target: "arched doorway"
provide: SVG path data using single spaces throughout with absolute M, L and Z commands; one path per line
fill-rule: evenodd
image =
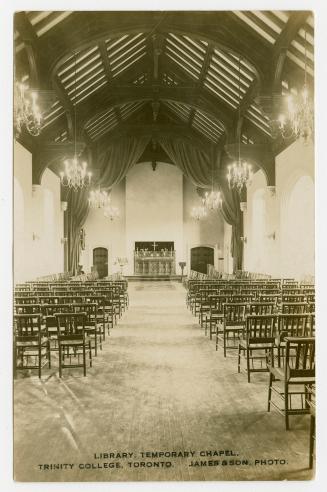
M 207 273 L 207 264 L 214 265 L 214 249 L 211 247 L 200 246 L 200 247 L 191 248 L 191 270 L 193 270 L 202 273 Z
M 93 267 L 98 274 L 99 278 L 107 277 L 108 273 L 108 252 L 107 248 L 99 247 L 93 249 Z

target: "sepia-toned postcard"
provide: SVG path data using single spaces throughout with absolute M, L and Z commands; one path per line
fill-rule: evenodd
M 13 478 L 15 482 L 116 482 L 181 482 L 215 482 L 314 481 L 316 466 L 315 292 L 317 268 L 315 264 L 315 11 L 299 4 L 289 7 L 231 10 L 190 5 L 188 9 L 118 10 L 124 6 L 108 4 L 107 9 L 90 5 L 68 10 L 36 10 L 30 1 L 28 10 L 18 8 L 12 13 L 13 33 L 13 288 L 12 309 L 13 383 Z

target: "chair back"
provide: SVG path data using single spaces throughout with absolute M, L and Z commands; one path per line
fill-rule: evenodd
M 17 304 L 17 302 L 14 306 L 14 310 L 15 314 L 40 314 L 41 312 L 40 305 L 38 304 Z
M 245 334 L 246 338 L 249 343 L 273 343 L 275 339 L 275 335 L 277 322 L 277 315 L 259 315 L 248 315 L 246 318 L 245 330 L 246 328 Z
M 278 314 L 278 336 L 281 342 L 287 337 L 302 337 L 311 336 L 312 332 L 312 315 L 308 313 L 302 314 Z
M 55 313 L 55 316 L 57 324 L 57 335 L 59 341 L 68 340 L 83 340 L 85 337 L 85 329 L 86 313 L 80 312 L 78 313 Z
M 276 308 L 276 304 L 272 302 L 252 302 L 249 306 L 249 311 L 250 315 L 269 315 L 273 314 Z
M 245 316 L 246 312 L 247 304 L 243 303 L 232 303 L 228 302 L 223 305 L 223 309 L 224 321 L 226 325 L 243 325 L 245 321 Z
M 285 339 L 286 344 L 285 353 L 285 368 L 286 380 L 293 378 L 315 378 L 315 339 L 311 337 L 303 337 L 299 338 L 287 337 Z
M 17 341 L 38 340 L 40 336 L 41 332 L 41 313 L 37 314 L 18 314 L 14 315 L 14 330 L 16 342 Z
M 309 308 L 307 302 L 296 302 L 284 303 L 284 301 L 281 305 L 281 312 L 284 314 L 300 314 L 305 313 L 309 311 Z

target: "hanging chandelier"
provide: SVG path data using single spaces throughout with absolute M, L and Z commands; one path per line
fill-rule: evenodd
M 110 204 L 110 198 L 107 192 L 105 191 L 101 191 L 100 187 L 96 190 L 93 190 L 90 192 L 89 199 L 88 198 L 90 208 L 95 209 L 99 209 L 104 208 Z
M 92 172 L 87 172 L 87 162 L 80 162 L 76 154 L 72 159 L 68 159 L 64 161 L 64 171 L 60 171 L 60 176 L 61 184 L 74 190 L 75 191 L 89 185 L 91 181 Z
M 245 185 L 249 184 L 251 181 L 253 176 L 252 167 L 249 163 L 241 158 L 241 132 L 239 129 L 238 134 L 238 157 L 236 161 L 232 164 L 228 165 L 228 171 L 227 176 L 228 184 L 230 189 L 234 188 L 240 193 Z M 239 103 L 238 107 L 239 117 L 239 123 L 241 119 L 241 59 L 239 56 L 238 71 L 238 80 L 239 84 L 238 91 Z M 239 124 L 238 127 L 240 130 L 241 125 Z
M 228 165 L 228 169 L 227 178 L 230 189 L 233 188 L 237 189 L 237 191 L 241 192 L 244 186 L 250 184 L 252 180 L 253 176 L 252 166 L 245 161 L 241 160 L 240 154 L 238 160 L 232 164 Z
M 194 206 L 191 211 L 191 216 L 193 219 L 198 221 L 204 219 L 207 215 L 207 210 L 205 206 L 204 205 L 200 205 L 198 206 Z
M 16 136 L 19 136 L 24 128 L 33 136 L 37 136 L 40 134 L 42 126 L 42 116 L 37 101 L 37 92 L 29 90 L 28 86 L 23 82 L 15 82 L 14 91 L 14 121 Z
M 204 196 L 202 200 L 203 206 L 209 211 L 216 211 L 220 209 L 222 205 L 222 199 L 221 192 L 219 191 L 214 191 L 214 161 L 211 162 L 213 162 L 212 169 L 212 177 L 211 190 L 210 192 L 206 191 Z
M 220 209 L 222 205 L 222 199 L 221 192 L 219 191 L 213 191 L 213 189 L 210 193 L 207 191 L 204 196 L 203 200 L 203 204 L 206 209 L 210 211 L 216 211 Z
M 106 206 L 104 210 L 104 216 L 108 218 L 112 221 L 118 218 L 119 218 L 119 211 L 118 207 L 113 206 L 109 204 L 109 205 Z
M 304 143 L 308 143 L 309 140 L 313 140 L 314 132 L 314 108 L 312 99 L 310 96 L 307 80 L 307 45 L 306 30 L 304 36 L 305 41 L 304 50 L 304 54 L 305 58 L 304 63 L 304 84 L 302 89 L 297 95 L 289 95 L 287 98 L 287 105 L 286 112 L 280 115 L 277 121 L 277 129 L 279 134 L 285 139 L 296 138 L 296 139 L 300 138 Z
M 79 157 L 77 154 L 77 138 L 76 131 L 77 133 L 76 114 L 76 102 L 77 80 L 77 55 L 75 52 L 75 82 L 74 86 L 75 92 L 75 99 L 73 104 L 74 112 L 74 154 L 73 158 L 64 160 L 64 164 L 65 166 L 63 171 L 60 172 L 61 184 L 70 188 L 76 191 L 82 188 L 87 186 L 91 183 L 91 179 L 92 173 L 87 171 L 87 163 L 84 161 L 80 163 Z

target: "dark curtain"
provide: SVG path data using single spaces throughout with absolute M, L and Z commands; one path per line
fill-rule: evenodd
M 210 160 L 209 154 L 191 145 L 180 139 L 172 139 L 161 137 L 158 140 L 163 149 L 174 163 L 182 170 L 183 174 L 191 180 L 195 186 L 206 187 L 210 186 L 211 182 L 212 164 Z
M 223 199 L 223 203 L 221 213 L 225 221 L 232 226 L 231 249 L 231 254 L 233 258 L 233 271 L 242 270 L 243 246 L 241 239 L 243 231 L 243 226 L 242 213 L 240 209 L 240 198 L 238 192 L 233 190 L 229 190 L 228 185 L 223 184 L 221 188 Z
M 99 185 L 110 188 L 121 181 L 126 175 L 132 166 L 138 161 L 151 137 L 143 137 L 139 138 L 133 137 L 126 137 L 115 141 L 107 150 L 98 156 L 96 152 L 92 153 L 89 152 L 88 161 L 94 163 L 101 171 L 100 177 L 94 185 Z M 89 207 L 88 202 L 89 188 L 84 188 L 77 191 L 70 190 L 68 198 L 68 270 L 74 274 L 76 274 L 79 265 L 80 249 L 80 231 L 87 218 Z
M 158 140 L 160 144 L 172 161 L 183 171 L 184 175 L 192 181 L 195 186 L 202 188 L 207 188 L 211 185 L 212 173 L 212 159 L 210 151 L 208 153 L 197 148 L 179 139 L 173 140 L 168 138 L 160 137 Z M 223 198 L 223 204 L 221 212 L 225 221 L 232 226 L 231 250 L 231 254 L 233 258 L 233 271 L 242 269 L 242 265 L 243 245 L 241 239 L 243 227 L 240 206 L 240 198 L 238 192 L 229 189 L 226 177 L 226 172 L 219 172 L 219 183 Z M 222 161 L 223 167 L 226 162 Z
M 68 223 L 67 222 L 68 232 L 68 270 L 74 274 L 76 274 L 78 269 L 80 252 L 80 230 L 84 223 L 88 214 L 89 207 L 88 200 L 89 188 L 84 188 L 77 191 L 70 190 L 68 197 L 68 207 L 67 211 L 68 215 L 67 217 Z
M 110 188 L 121 181 L 127 174 L 133 165 L 138 161 L 145 149 L 151 137 L 147 136 L 138 138 L 133 136 L 120 139 L 106 149 L 104 153 L 97 158 L 97 166 L 101 171 L 99 182 L 101 186 Z

